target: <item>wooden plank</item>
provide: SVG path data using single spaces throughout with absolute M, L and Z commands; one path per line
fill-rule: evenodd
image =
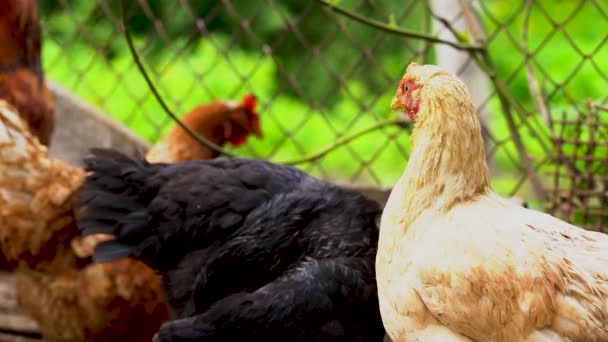
M 39 330 L 37 324 L 23 313 L 18 306 L 16 299 L 14 280 L 14 275 L 7 272 L 0 272 L 0 341 L 13 342 L 42 341 L 34 336 L 39 336 Z
M 100 147 L 113 148 L 125 153 L 130 154 L 136 151 L 145 151 L 149 148 L 149 144 L 137 136 L 122 124 L 112 119 L 109 115 L 98 110 L 55 82 L 47 80 L 50 89 L 54 96 L 56 104 L 56 124 L 49 151 L 52 156 L 76 166 L 82 166 L 82 161 L 91 147 Z
M 43 341 L 42 339 L 26 337 L 24 336 L 18 336 L 10 334 L 0 333 L 0 341 L 3 342 L 39 342 Z

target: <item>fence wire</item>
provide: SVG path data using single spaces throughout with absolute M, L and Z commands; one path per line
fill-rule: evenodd
M 314 0 L 197 1 L 125 0 L 129 27 L 137 49 L 158 89 L 175 112 L 182 113 L 196 105 L 213 99 L 235 99 L 253 91 L 259 98 L 264 139 L 253 140 L 238 150 L 240 154 L 277 161 L 306 156 L 348 134 L 395 115 L 388 108 L 398 82 L 408 62 L 412 60 L 440 64 L 460 76 L 470 88 L 484 124 L 487 154 L 492 167 L 493 185 L 499 193 L 527 198 L 539 197 L 529 180 L 537 173 L 547 196 L 541 205 L 551 206 L 555 197 L 564 193 L 554 180 L 559 175 L 549 172 L 562 165 L 553 157 L 555 153 L 556 117 L 577 118 L 586 113 L 585 100 L 604 105 L 608 100 L 606 94 L 608 62 L 608 2 L 588 0 L 556 2 L 542 1 L 343 0 L 332 2 L 349 11 L 397 27 L 456 42 L 450 27 L 472 42 L 483 41 L 495 67 L 489 74 L 478 67 L 467 52 L 426 40 L 396 35 L 355 22 Z M 48 0 L 40 2 L 44 28 L 43 63 L 48 77 L 67 87 L 127 126 L 148 141 L 155 142 L 172 123 L 154 99 L 134 65 L 121 32 L 119 4 L 117 0 Z M 407 163 L 409 147 L 408 134 L 395 126 L 371 133 L 301 168 L 325 179 L 381 185 L 393 185 Z M 503 81 L 516 102 L 503 108 L 491 81 L 494 77 Z M 513 122 L 511 126 L 506 113 L 513 112 Z

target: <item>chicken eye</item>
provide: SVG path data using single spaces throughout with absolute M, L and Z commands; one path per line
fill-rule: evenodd
M 407 92 L 409 90 L 409 86 L 404 84 L 403 89 L 404 92 Z

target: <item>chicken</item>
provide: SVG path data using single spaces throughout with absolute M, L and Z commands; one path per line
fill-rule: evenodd
M 412 135 L 412 152 L 406 169 L 391 193 L 382 216 L 376 266 L 380 308 L 384 325 L 392 341 L 608 341 L 608 237 L 601 233 L 584 230 L 546 214 L 524 208 L 496 194 L 491 188 L 479 121 L 465 85 L 454 76 L 438 67 L 429 65 L 420 66 L 412 63 L 407 68 L 392 103 L 393 109 L 403 109 L 415 123 Z
M 41 31 L 37 0 L 0 0 L 0 98 L 5 100 L 15 107 L 28 124 L 31 130 L 43 145 L 49 144 L 54 127 L 54 112 L 55 108 L 54 99 L 44 80 L 41 59 Z
M 259 116 L 255 111 L 256 103 L 255 97 L 250 94 L 243 98 L 241 104 L 230 101 L 216 101 L 196 107 L 184 115 L 181 120 L 189 128 L 218 145 L 223 145 L 226 141 L 238 147 L 245 143 L 250 133 L 262 138 Z M 162 162 L 166 163 L 189 160 L 210 159 L 219 156 L 218 152 L 200 144 L 178 125 L 174 125 L 164 137 L 147 152 L 146 159 L 150 162 L 158 163 Z
M 149 341 L 160 326 L 170 316 L 161 294 L 161 284 L 155 273 L 142 263 L 131 260 L 122 261 L 112 265 L 89 265 L 91 260 L 79 259 L 78 255 L 71 247 L 71 242 L 79 233 L 75 219 L 74 205 L 78 189 L 85 177 L 85 171 L 48 157 L 46 147 L 40 144 L 14 109 L 4 101 L 0 100 L 0 251 L 0 268 L 4 270 L 16 270 L 16 298 L 23 310 L 37 321 L 45 338 L 53 340 L 81 341 L 86 340 L 96 341 L 121 340 Z M 145 324 L 133 324 L 145 317 Z
M 97 149 L 85 162 L 89 175 L 81 188 L 79 224 L 84 234 L 111 233 L 117 238 L 98 244 L 93 257 L 95 262 L 103 263 L 130 257 L 142 261 L 162 274 L 166 292 L 175 320 L 163 324 L 154 341 L 213 341 L 262 340 L 269 338 L 299 341 L 380 341 L 384 334 L 379 313 L 373 267 L 378 230 L 376 222 L 380 214 L 379 204 L 356 193 L 314 178 L 294 168 L 251 159 L 224 158 L 168 164 L 151 164 L 140 158 L 130 158 L 112 150 Z

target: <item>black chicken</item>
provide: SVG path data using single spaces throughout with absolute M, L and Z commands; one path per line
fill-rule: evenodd
M 142 158 L 131 158 L 112 150 L 95 149 L 85 162 L 89 175 L 81 189 L 81 213 L 79 222 L 84 234 L 111 233 L 117 238 L 98 245 L 93 256 L 96 263 L 130 257 L 143 261 L 161 274 L 175 320 L 162 325 L 154 341 L 237 341 L 242 339 L 300 341 L 381 341 L 384 333 L 379 312 L 374 268 L 378 231 L 377 220 L 381 212 L 379 205 L 363 196 L 312 177 L 294 168 L 251 159 L 225 158 L 168 164 L 150 164 Z

